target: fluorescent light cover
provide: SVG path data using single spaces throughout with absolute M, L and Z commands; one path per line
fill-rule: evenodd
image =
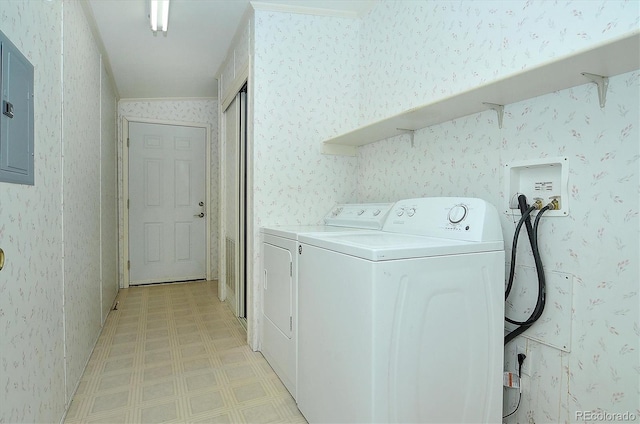
M 162 29 L 165 33 L 168 29 L 168 25 L 169 5 L 169 0 L 163 0 L 162 3 Z
M 169 0 L 150 0 L 150 16 L 151 28 L 154 32 L 160 29 L 165 33 L 168 28 Z M 160 24 L 160 28 L 159 27 L 159 22 Z
M 150 15 L 151 27 L 152 31 L 157 31 L 158 15 L 157 17 L 158 9 L 158 1 L 156 0 L 151 0 L 150 4 L 151 6 Z

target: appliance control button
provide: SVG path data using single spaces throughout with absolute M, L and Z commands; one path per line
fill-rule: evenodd
M 416 209 L 414 208 L 410 208 L 409 210 L 408 208 L 407 215 L 410 217 L 414 216 L 416 212 Z
M 451 223 L 455 224 L 459 223 L 464 220 L 467 215 L 468 210 L 466 206 L 462 204 L 459 204 L 454 206 L 449 210 L 448 219 Z

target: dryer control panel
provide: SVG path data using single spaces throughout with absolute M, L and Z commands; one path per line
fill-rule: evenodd
M 383 231 L 469 241 L 492 241 L 503 240 L 499 217 L 496 208 L 482 199 L 474 198 L 440 197 L 405 199 L 395 203 L 390 214 L 383 227 Z
M 394 203 L 365 203 L 363 204 L 338 204 L 330 211 L 324 219 L 325 224 L 331 226 L 349 227 L 367 229 L 381 229 Z

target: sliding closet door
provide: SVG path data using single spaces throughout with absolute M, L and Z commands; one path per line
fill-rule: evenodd
M 239 108 L 239 126 L 238 151 L 239 155 L 238 160 L 238 186 L 239 190 L 238 195 L 239 217 L 238 234 L 241 241 L 238 252 L 239 261 L 237 287 L 236 291 L 238 296 L 237 304 L 238 306 L 237 312 L 238 317 L 246 319 L 247 293 L 247 274 L 246 270 L 247 264 L 247 216 L 246 212 L 247 184 L 247 124 L 246 120 L 247 116 L 247 86 L 245 84 L 238 94 Z
M 224 203 L 223 218 L 224 250 L 224 279 L 226 294 L 225 299 L 235 314 L 241 318 L 246 318 L 246 114 L 247 110 L 246 87 L 245 85 L 224 112 L 224 140 L 223 153 L 224 157 L 223 168 L 225 185 L 223 189 Z
M 239 242 L 239 204 L 237 200 L 239 196 L 238 173 L 238 142 L 240 129 L 238 120 L 239 114 L 239 103 L 237 97 L 224 112 L 225 135 L 224 142 L 224 178 L 225 182 L 224 191 L 225 204 L 224 211 L 224 250 L 225 264 L 224 262 L 226 293 L 226 301 L 237 315 L 237 302 L 236 289 L 239 270 L 238 264 Z

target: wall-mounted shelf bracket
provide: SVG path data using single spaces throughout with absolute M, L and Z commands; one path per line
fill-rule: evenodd
M 414 135 L 416 130 L 407 129 L 401 128 L 395 128 L 399 131 L 403 131 L 409 134 L 410 135 L 411 147 L 415 147 L 414 142 Z
M 485 102 L 482 103 L 487 106 L 496 111 L 498 120 L 498 123 L 499 129 L 502 129 L 503 124 L 504 110 L 504 105 L 497 104 Z
M 606 99 L 606 93 L 607 91 L 609 78 L 604 76 L 583 72 L 580 74 L 582 75 L 594 83 L 598 85 L 598 92 L 600 104 L 600 107 L 603 108 L 605 107 Z

